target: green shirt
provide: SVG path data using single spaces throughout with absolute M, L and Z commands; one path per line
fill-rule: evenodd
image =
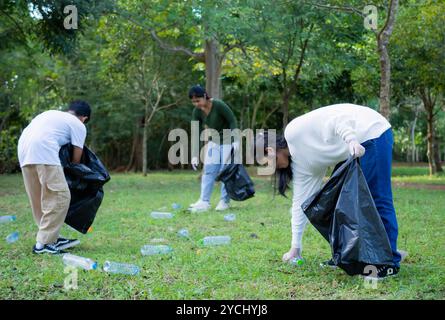
M 203 129 L 209 128 L 217 130 L 220 135 L 220 143 L 227 144 L 232 143 L 227 138 L 223 142 L 223 129 L 237 129 L 237 122 L 235 116 L 233 112 L 228 105 L 221 100 L 213 99 L 212 102 L 212 108 L 207 116 L 202 110 L 198 108 L 194 108 L 192 115 L 192 121 L 199 121 L 199 128 L 200 134 Z

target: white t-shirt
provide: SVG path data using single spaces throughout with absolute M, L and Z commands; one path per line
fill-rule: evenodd
M 284 135 L 287 142 L 292 161 L 290 165 L 293 173 L 292 240 L 292 247 L 301 247 L 301 239 L 307 219 L 301 208 L 301 204 L 310 196 L 321 188 L 327 168 L 347 159 L 349 155 L 348 141 L 355 139 L 360 143 L 380 137 L 383 133 L 391 127 L 390 123 L 378 112 L 370 108 L 352 104 L 337 104 L 320 108 L 292 120 L 285 129 Z
M 74 115 L 69 113 L 55 110 L 51 110 L 42 113 L 35 117 L 27 127 L 23 131 L 20 137 L 18 145 L 18 156 L 21 167 L 32 164 L 61 165 L 59 157 L 59 153 L 61 146 L 69 143 L 80 148 L 83 148 L 87 132 L 85 125 Z

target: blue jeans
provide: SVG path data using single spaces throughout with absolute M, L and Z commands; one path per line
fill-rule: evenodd
M 205 157 L 201 184 L 201 200 L 209 202 L 210 200 L 214 185 L 216 176 L 224 169 L 226 161 L 230 154 L 232 146 L 230 145 L 219 145 L 215 143 L 209 142 L 207 152 Z M 225 187 L 223 183 L 221 183 L 221 199 L 227 203 L 229 203 L 230 199 L 228 195 Z
M 394 143 L 392 129 L 388 129 L 378 138 L 366 141 L 361 145 L 366 148 L 365 155 L 360 160 L 361 167 L 369 187 L 372 196 L 388 236 L 393 255 L 394 266 L 400 267 L 401 256 L 397 250 L 398 225 L 395 211 L 393 201 L 391 182 L 392 154 L 392 148 Z

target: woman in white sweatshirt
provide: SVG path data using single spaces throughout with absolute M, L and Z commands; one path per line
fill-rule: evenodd
M 308 220 L 301 208 L 301 204 L 310 196 L 321 188 L 327 169 L 345 160 L 351 155 L 355 157 L 362 157 L 360 163 L 375 203 L 389 238 L 394 258 L 394 265 L 384 266 L 378 270 L 378 277 L 384 277 L 397 274 L 399 270 L 401 257 L 397 249 L 398 226 L 392 198 L 391 181 L 391 172 L 393 137 L 390 123 L 379 113 L 370 108 L 351 104 L 338 104 L 320 108 L 292 120 L 285 128 L 284 137 L 277 137 L 275 148 L 268 140 L 267 134 L 257 136 L 256 145 L 264 147 L 264 154 L 268 157 L 274 157 L 276 161 L 276 173 L 278 177 L 278 189 L 280 194 L 284 195 L 290 181 L 293 183 L 292 216 L 291 220 L 292 232 L 291 249 L 283 255 L 283 261 L 288 261 L 295 258 L 301 257 L 303 233 Z M 325 265 L 332 266 L 334 262 L 328 261 Z

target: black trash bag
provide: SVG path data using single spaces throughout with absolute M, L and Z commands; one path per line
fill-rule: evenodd
M 254 196 L 255 192 L 253 183 L 248 174 L 246 170 L 242 164 L 235 164 L 233 160 L 234 154 L 234 150 L 232 147 L 231 153 L 232 163 L 226 165 L 224 169 L 219 173 L 215 180 L 224 183 L 226 189 L 229 197 L 233 200 L 238 201 L 243 201 L 250 198 Z
M 334 263 L 350 275 L 362 274 L 366 265 L 393 265 L 393 256 L 388 237 L 374 202 L 363 173 L 357 159 L 350 158 L 346 161 L 339 164 L 325 185 L 317 192 L 306 200 L 301 206 L 308 219 L 330 244 Z
M 105 167 L 93 152 L 84 146 L 80 165 L 71 163 L 73 148 L 70 143 L 61 147 L 59 156 L 71 194 L 71 200 L 69 209 L 65 221 L 65 223 L 85 235 L 93 222 L 97 212 L 102 202 L 104 194 L 102 186 L 111 179 Z

